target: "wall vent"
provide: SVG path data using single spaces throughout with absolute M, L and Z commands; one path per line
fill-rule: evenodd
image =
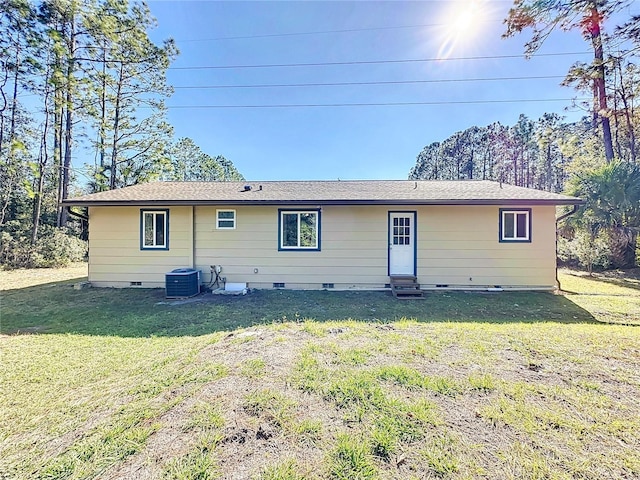
M 322 286 L 322 288 L 328 289 L 332 289 L 335 288 L 334 285 L 334 283 L 323 283 Z
M 385 288 L 391 288 L 391 284 L 390 283 L 386 283 L 384 287 Z
M 439 288 L 447 288 L 450 286 L 447 284 L 436 284 L 436 287 Z
M 285 288 L 285 283 L 278 282 L 274 282 L 273 284 L 273 288 Z
M 142 284 L 142 282 L 138 281 L 131 281 L 130 284 L 130 286 L 141 286 Z

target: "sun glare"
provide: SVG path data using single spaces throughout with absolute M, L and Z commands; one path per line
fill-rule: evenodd
M 460 0 L 458 1 L 450 2 L 450 6 L 444 14 L 443 27 L 443 38 L 438 55 L 439 58 L 449 58 L 459 46 L 475 41 L 477 37 L 481 32 L 487 18 L 486 4 L 481 0 Z
M 476 12 L 475 3 L 472 8 L 461 10 L 455 13 L 455 17 L 452 20 L 450 27 L 451 31 L 457 35 L 464 35 L 474 28 Z

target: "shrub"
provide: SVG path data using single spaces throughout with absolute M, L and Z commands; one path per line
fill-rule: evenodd
M 586 269 L 591 273 L 594 269 L 605 269 L 609 267 L 611 254 L 608 239 L 603 233 L 599 235 L 593 236 L 588 232 L 581 229 L 576 231 L 572 239 L 568 239 L 561 236 L 558 237 L 558 258 L 563 262 L 570 265 L 577 264 Z
M 46 226 L 41 229 L 41 234 L 35 245 L 31 245 L 28 233 L 16 229 L 12 231 L 4 231 L 0 233 L 0 265 L 7 269 L 22 268 L 51 268 L 67 266 L 71 263 L 85 260 L 88 251 L 87 242 L 69 234 L 66 229 Z

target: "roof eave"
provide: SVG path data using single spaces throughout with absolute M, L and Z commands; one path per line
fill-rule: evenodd
M 585 203 L 582 199 L 565 198 L 567 199 L 443 199 L 433 200 L 415 199 L 393 200 L 260 200 L 174 200 L 122 200 L 118 201 L 110 200 L 67 200 L 63 202 L 63 206 L 80 206 L 84 207 L 107 206 L 147 206 L 151 205 L 174 206 L 217 205 L 263 205 L 267 206 L 278 205 L 404 205 L 504 205 L 534 205 L 581 205 Z

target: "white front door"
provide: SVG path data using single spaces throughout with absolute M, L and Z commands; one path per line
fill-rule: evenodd
M 415 258 L 416 254 L 415 235 L 415 222 L 416 216 L 415 212 L 389 212 L 389 275 L 415 275 Z

